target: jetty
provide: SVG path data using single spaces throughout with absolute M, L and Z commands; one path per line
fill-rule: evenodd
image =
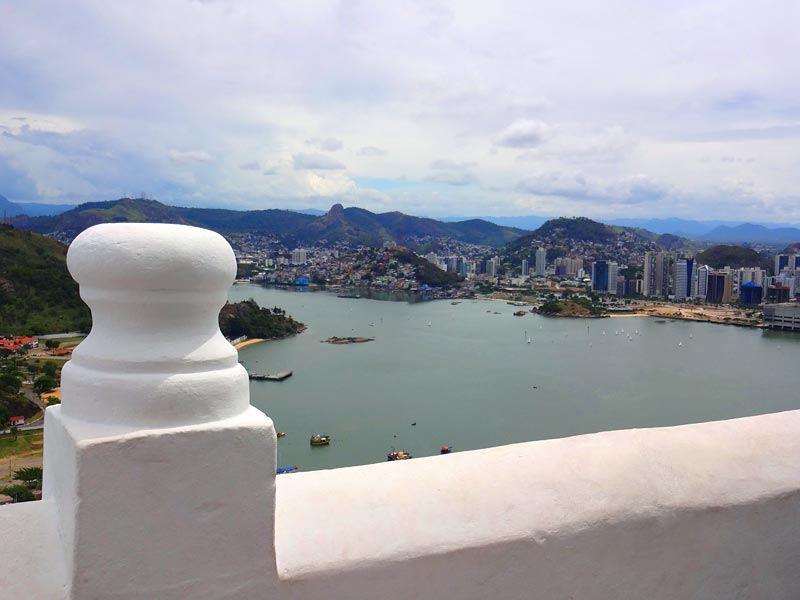
M 293 371 L 285 371 L 275 374 L 268 374 L 248 373 L 249 379 L 253 380 L 264 381 L 283 381 L 293 375 Z

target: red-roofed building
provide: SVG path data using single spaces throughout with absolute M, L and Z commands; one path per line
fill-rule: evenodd
M 16 426 L 23 425 L 25 420 L 24 416 L 13 416 L 10 418 L 10 422 L 11 426 Z

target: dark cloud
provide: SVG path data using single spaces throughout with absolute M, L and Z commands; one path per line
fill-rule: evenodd
M 316 154 L 298 153 L 293 156 L 293 165 L 296 170 L 340 170 L 346 168 L 344 164 L 329 156 L 321 154 Z

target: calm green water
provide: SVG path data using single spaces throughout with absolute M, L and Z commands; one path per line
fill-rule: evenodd
M 294 376 L 282 383 L 251 381 L 251 402 L 273 418 L 277 429 L 288 433 L 279 442 L 279 464 L 310 470 L 382 462 L 393 447 L 421 456 L 438 454 L 440 445 L 452 445 L 456 451 L 614 429 L 673 425 L 753 415 L 800 408 L 797 380 L 800 335 L 681 321 L 660 322 L 649 318 L 616 318 L 596 320 L 550 319 L 533 315 L 513 317 L 516 308 L 500 302 L 466 301 L 454 306 L 448 301 L 410 303 L 338 298 L 330 293 L 285 291 L 246 285 L 231 288 L 231 301 L 253 298 L 263 306 L 279 306 L 309 327 L 303 334 L 287 340 L 259 344 L 242 349 L 240 359 L 248 370 L 271 373 L 293 369 Z M 375 337 L 374 342 L 338 346 L 319 342 L 333 335 Z M 307 441 L 312 433 L 328 433 L 334 437 L 329 447 L 312 448 Z

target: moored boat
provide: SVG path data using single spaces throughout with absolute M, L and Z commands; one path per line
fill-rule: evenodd
M 280 474 L 291 473 L 299 470 L 299 467 L 295 465 L 295 466 L 280 467 L 276 469 L 276 474 Z
M 452 446 L 442 446 L 440 449 L 440 454 L 447 454 L 451 453 L 453 449 Z
M 310 441 L 310 446 L 321 446 L 328 445 L 331 440 L 331 436 L 327 435 L 316 434 L 311 436 Z
M 410 459 L 413 457 L 405 451 L 391 451 L 387 456 L 387 461 L 405 460 Z
M 287 434 L 286 433 L 281 431 L 277 431 L 276 434 L 276 435 L 278 438 L 283 437 Z

